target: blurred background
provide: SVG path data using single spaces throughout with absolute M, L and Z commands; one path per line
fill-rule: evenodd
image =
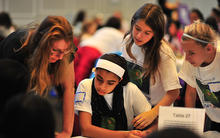
M 48 15 L 60 15 L 65 16 L 71 23 L 79 10 L 86 10 L 88 18 L 92 18 L 95 16 L 100 16 L 100 18 L 103 18 L 103 22 L 116 11 L 120 11 L 122 15 L 125 20 L 129 21 L 134 11 L 138 9 L 144 3 L 148 2 L 153 3 L 158 3 L 158 0 L 0 0 L 0 11 L 7 11 L 10 15 L 14 24 L 20 27 L 21 26 L 31 22 L 34 20 L 40 20 Z M 217 0 L 179 0 L 179 3 L 186 4 L 189 10 L 193 8 L 197 8 L 203 13 L 204 17 L 208 17 L 213 7 L 217 7 Z M 176 2 L 176 0 L 166 0 L 169 2 Z

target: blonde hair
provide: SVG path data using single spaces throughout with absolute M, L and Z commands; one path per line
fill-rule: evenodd
M 26 48 L 28 52 L 29 56 L 28 54 L 29 59 L 27 59 L 27 63 L 29 67 L 30 72 L 30 76 L 29 91 L 36 91 L 38 94 L 43 95 L 47 94 L 52 85 L 52 84 L 57 85 L 62 83 L 64 79 L 67 74 L 67 68 L 69 64 L 71 56 L 75 53 L 75 47 L 73 44 L 73 34 L 71 25 L 69 23 L 64 17 L 60 16 L 49 16 L 45 18 L 45 19 L 39 26 L 39 27 L 30 31 L 29 32 L 26 40 L 24 43 L 21 48 Z M 72 52 L 64 56 L 62 60 L 58 61 L 55 63 L 49 63 L 49 58 L 52 45 L 53 42 L 59 40 L 64 40 L 69 43 L 70 43 L 69 48 Z
M 189 25 L 184 28 L 184 34 L 186 34 L 182 36 L 182 40 L 184 41 L 189 40 L 196 40 L 194 41 L 204 47 L 208 44 L 206 43 L 214 43 L 216 40 L 216 34 L 214 30 L 207 24 L 204 23 L 199 20 L 198 20 L 193 23 Z

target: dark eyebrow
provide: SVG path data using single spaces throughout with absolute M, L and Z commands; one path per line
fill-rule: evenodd
M 102 75 L 101 77 L 98 73 L 97 75 L 97 79 L 98 78 L 103 80 Z
M 141 28 L 138 24 L 135 24 L 136 27 Z
M 116 82 L 115 80 L 109 80 L 107 81 L 111 83 Z
M 146 31 L 146 33 L 154 33 L 151 31 Z M 142 28 L 137 24 L 134 25 L 137 26 L 138 28 Z
M 55 51 L 58 51 L 63 52 L 67 49 L 63 50 L 62 50 L 58 48 L 59 49 L 55 48 L 51 48 Z
M 98 74 L 97 73 L 97 78 L 103 80 L 103 77 Z M 114 80 L 106 80 L 110 83 L 113 83 L 117 81 Z

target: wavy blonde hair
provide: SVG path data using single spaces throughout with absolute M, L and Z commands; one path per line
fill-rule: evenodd
M 75 52 L 75 46 L 73 43 L 73 36 L 72 27 L 70 24 L 64 17 L 60 16 L 47 16 L 42 22 L 36 29 L 33 29 L 29 31 L 26 41 L 24 43 L 21 48 L 25 48 L 28 53 L 28 57 L 27 61 L 26 61 L 29 67 L 30 72 L 30 76 L 29 91 L 35 91 L 41 95 L 45 95 L 48 92 L 52 85 L 57 85 L 62 83 L 64 79 L 67 74 L 67 68 L 70 62 L 71 57 Z M 58 40 L 65 40 L 65 41 L 70 43 L 69 48 L 71 51 L 70 53 L 64 56 L 62 60 L 58 61 L 55 63 L 49 63 L 49 58 L 51 50 L 52 44 L 53 42 Z

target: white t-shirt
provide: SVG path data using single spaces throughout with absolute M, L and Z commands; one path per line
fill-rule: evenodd
M 184 61 L 180 72 L 179 73 L 180 78 L 181 78 L 189 85 L 194 88 L 196 88 L 198 94 L 201 102 L 203 106 L 206 110 L 207 115 L 209 116 L 211 120 L 220 123 L 220 71 L 220 46 L 218 46 L 215 58 L 211 64 L 205 67 L 195 67 L 188 62 L 189 61 Z
M 123 33 L 116 29 L 111 27 L 105 27 L 98 30 L 97 31 L 93 36 L 81 42 L 80 45 L 81 47 L 88 46 L 98 49 L 102 54 L 107 53 L 117 52 L 121 50 L 121 45 L 123 38 Z
M 163 97 L 166 93 L 167 91 L 181 88 L 181 85 L 180 85 L 178 76 L 176 68 L 176 59 L 174 54 L 172 50 L 166 43 L 167 42 L 162 41 L 162 43 L 160 51 L 161 61 L 159 65 L 158 71 L 156 73 L 156 78 L 155 76 L 156 81 L 153 85 L 153 80 L 151 76 L 150 83 L 150 91 L 149 95 L 144 94 L 146 95 L 145 96 L 149 98 L 152 105 L 156 105 Z M 131 49 L 132 54 L 133 54 L 137 61 L 134 60 L 130 58 L 126 51 L 125 44 L 122 50 L 122 56 L 128 61 L 136 64 L 142 67 L 143 67 L 144 59 L 144 51 L 142 51 L 141 47 L 140 47 L 135 44 L 134 43 Z
M 130 82 L 125 86 L 123 88 L 124 106 L 126 114 L 127 119 L 128 129 L 132 129 L 132 125 L 131 122 L 135 116 L 139 115 L 139 114 L 150 110 L 151 109 L 151 105 L 150 104 L 142 93 L 137 87 L 137 86 Z M 74 106 L 76 111 L 81 111 L 90 113 L 92 115 L 91 99 L 92 89 L 92 80 L 94 79 L 86 79 L 82 81 L 81 81 L 77 89 L 75 97 L 75 104 Z M 104 97 L 110 107 L 112 107 L 112 103 L 113 93 L 109 94 L 106 94 Z

